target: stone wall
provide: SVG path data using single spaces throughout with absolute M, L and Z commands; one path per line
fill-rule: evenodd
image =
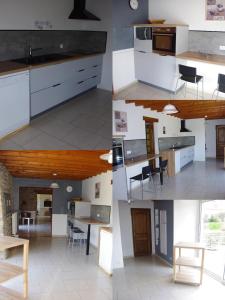
M 8 171 L 3 164 L 0 163 L 0 236 L 4 236 L 9 235 L 9 237 L 12 233 L 11 213 L 10 212 L 13 208 L 12 206 L 8 207 L 8 211 L 7 212 L 5 201 L 5 197 L 8 196 L 12 204 L 12 177 Z M 0 253 L 0 258 L 6 258 L 8 252 Z

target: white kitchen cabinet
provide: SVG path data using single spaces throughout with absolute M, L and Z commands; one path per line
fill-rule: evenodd
M 143 51 L 135 51 L 135 76 L 137 80 L 145 82 L 162 88 L 170 91 L 175 92 L 176 88 L 177 75 L 176 74 L 176 58 L 173 56 L 165 56 L 154 53 L 151 53 Z
M 194 161 L 194 146 L 192 146 L 176 151 L 175 152 L 175 167 L 176 173 L 180 172 L 180 170 L 188 164 Z
M 119 200 L 126 201 L 128 200 L 128 196 L 127 181 L 126 168 L 124 167 L 120 167 L 122 168 L 119 168 L 113 172 L 113 183 L 115 187 L 117 188 L 113 189 L 113 200 Z
M 29 82 L 29 72 L 25 71 L 11 74 L 10 75 L 0 76 L 0 138 L 26 125 L 30 123 L 30 105 Z
M 31 70 L 31 116 L 37 115 L 71 98 L 96 86 L 101 82 L 102 64 L 102 55 L 97 55 L 84 58 L 49 66 L 39 68 Z
M 112 240 L 112 233 L 110 228 L 100 228 L 100 233 L 99 252 L 99 265 L 108 275 L 112 275 L 112 247 L 113 249 Z

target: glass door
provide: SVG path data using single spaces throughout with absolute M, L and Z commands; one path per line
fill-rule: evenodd
M 201 242 L 205 244 L 206 249 L 205 258 L 205 269 L 209 272 L 215 277 L 221 281 L 225 282 L 225 200 L 211 200 L 202 202 L 201 207 Z

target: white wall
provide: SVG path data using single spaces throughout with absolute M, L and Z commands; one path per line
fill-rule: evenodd
M 113 91 L 116 93 L 132 84 L 132 83 L 136 82 L 135 75 L 134 54 L 134 49 L 124 49 L 126 50 L 113 51 Z
M 82 182 L 82 198 L 83 200 L 91 202 L 91 204 L 96 205 L 103 205 L 112 206 L 112 171 L 108 171 L 108 172 L 92 177 L 83 181 Z M 93 246 L 98 247 L 99 231 L 99 226 L 96 226 L 92 225 L 91 228 L 91 239 L 90 241 Z M 100 198 L 95 199 L 95 185 L 96 183 L 100 183 Z M 111 224 L 112 222 L 112 217 L 111 219 Z
M 67 214 L 53 214 L 52 217 L 52 236 L 66 236 L 67 232 Z
M 205 126 L 205 119 L 201 118 L 203 119 L 194 119 L 186 120 L 186 127 L 192 131 L 188 133 L 180 133 L 181 136 L 191 136 L 189 135 L 195 136 L 195 156 L 194 160 L 197 161 L 205 161 L 206 154 L 205 153 L 205 145 L 206 141 L 205 134 L 206 129 Z
M 108 37 L 107 50 L 104 56 L 102 81 L 99 87 L 108 90 L 112 90 L 112 56 L 111 54 L 112 50 L 111 37 L 112 17 L 111 0 L 87 0 L 87 8 L 101 19 L 101 21 L 73 20 L 69 20 L 68 17 L 72 10 L 74 5 L 74 0 L 42 0 L 38 1 L 32 0 L 0 0 L 0 30 L 20 30 L 35 29 L 34 23 L 36 20 L 41 21 L 50 21 L 54 30 L 80 30 L 103 31 L 108 31 Z
M 217 31 L 225 31 L 224 21 L 206 21 L 206 0 L 163 0 L 149 0 L 149 14 L 150 18 L 155 18 L 166 19 L 166 23 L 175 23 L 188 24 L 191 30 Z
M 132 204 L 127 204 L 129 203 L 124 201 L 119 201 L 119 212 L 120 220 L 121 236 L 122 242 L 123 256 L 126 257 L 133 257 L 134 255 L 133 242 L 132 227 L 131 208 L 144 208 L 151 209 L 151 223 L 152 247 L 152 251 L 153 255 L 155 253 L 155 249 L 154 244 L 155 246 L 154 231 L 154 206 L 153 201 L 137 201 L 130 203 Z
M 216 126 L 219 125 L 225 125 L 225 119 L 220 119 L 222 120 L 207 120 L 206 123 L 206 146 L 207 148 L 206 153 L 206 157 L 216 158 Z
M 181 242 L 198 242 L 199 240 L 200 212 L 200 201 L 196 200 L 174 200 L 174 243 Z

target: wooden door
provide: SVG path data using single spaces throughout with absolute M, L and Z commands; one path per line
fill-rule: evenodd
M 151 210 L 149 209 L 135 209 L 131 208 L 132 223 L 133 237 L 134 255 L 135 257 L 140 256 L 146 256 L 151 255 Z
M 155 148 L 154 131 L 154 123 L 152 123 L 146 122 L 146 126 L 145 124 L 146 130 L 146 140 L 147 154 L 150 155 L 155 154 Z M 152 160 L 148 163 L 151 164 L 154 168 L 155 166 L 155 160 Z
M 216 127 L 216 157 L 219 158 L 224 158 L 225 139 L 225 125 L 219 125 L 217 126 Z

